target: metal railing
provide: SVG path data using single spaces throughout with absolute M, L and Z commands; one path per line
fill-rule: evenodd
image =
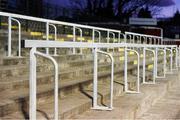
M 100 40 L 103 38 L 101 32 L 107 32 L 107 35 L 103 37 L 106 38 L 107 38 L 107 44 L 110 40 L 110 36 L 108 35 L 112 34 L 113 36 L 113 44 L 116 38 L 119 39 L 119 43 L 120 41 L 120 35 L 123 35 L 125 39 L 124 40 L 125 43 L 127 43 L 127 35 L 133 36 L 132 37 L 133 39 L 130 38 L 130 43 L 135 43 L 135 39 L 137 36 L 141 38 L 144 37 L 147 44 L 147 38 L 151 38 L 156 39 L 163 41 L 162 37 L 155 36 L 149 35 L 140 34 L 131 32 L 125 32 L 125 35 L 122 34 L 120 30 L 109 29 L 105 28 L 91 26 L 85 25 L 83 25 L 71 23 L 59 21 L 45 19 L 33 17 L 21 15 L 8 13 L 2 12 L 0 12 L 0 16 L 8 17 L 9 18 L 9 22 L 8 26 L 9 28 L 8 37 L 8 56 L 12 56 L 11 51 L 11 46 L 12 48 L 11 41 L 11 36 L 12 32 L 10 28 L 11 28 L 11 19 L 12 17 L 14 21 L 15 19 L 17 23 L 18 21 L 19 27 L 19 31 L 22 31 L 21 30 L 21 25 L 20 20 L 24 20 L 38 22 L 45 23 L 46 25 L 46 40 L 49 40 L 49 28 L 50 26 L 54 27 L 54 35 L 56 40 L 57 38 L 57 26 L 59 25 L 63 26 L 72 27 L 73 31 L 73 42 L 77 41 L 76 40 L 76 29 L 79 30 L 80 34 L 80 38 L 82 38 L 82 31 L 83 29 L 87 29 L 91 31 L 98 32 L 99 36 L 99 41 L 102 42 L 104 42 Z M 20 55 L 21 51 L 21 33 L 19 32 L 19 56 L 22 56 Z M 92 34 L 91 38 L 93 39 L 92 42 L 94 42 L 94 36 L 96 34 Z M 56 48 L 54 48 L 54 55 L 57 55 Z M 46 52 L 48 55 L 49 51 L 49 48 L 46 48 Z M 75 49 L 73 49 L 73 54 L 75 54 Z M 80 53 L 82 53 L 82 49 L 80 49 Z M 82 42 L 82 39 L 80 39 L 80 42 Z M 117 36 L 114 34 L 118 34 Z M 153 41 L 152 39 L 151 42 Z M 158 43 L 160 43 L 159 41 Z
M 140 58 L 139 53 L 135 50 L 129 49 L 127 49 L 132 47 L 137 48 L 143 48 L 150 51 L 154 53 L 154 58 L 155 60 L 156 58 L 155 51 L 147 48 L 161 48 L 169 49 L 170 46 L 160 45 L 149 45 L 137 44 L 117 43 L 93 43 L 65 42 L 49 41 L 37 40 L 26 40 L 25 43 L 25 47 L 27 48 L 31 48 L 30 61 L 30 106 L 29 108 L 31 112 L 30 113 L 30 119 L 36 119 L 36 59 L 35 54 L 51 59 L 55 65 L 56 70 L 55 79 L 55 86 L 56 100 L 57 98 L 58 85 L 57 81 L 58 77 L 57 76 L 57 66 L 58 66 L 53 58 L 48 55 L 43 54 L 36 51 L 37 48 L 85 48 L 94 49 L 94 77 L 93 81 L 94 85 L 93 90 L 93 107 L 94 109 L 105 110 L 112 110 L 113 106 L 113 82 L 114 62 L 113 58 L 110 53 L 98 50 L 98 49 L 103 48 L 125 48 L 125 61 L 124 76 L 125 88 L 125 92 L 130 93 L 138 93 L 140 92 L 139 87 L 140 89 L 139 83 L 140 85 L 139 76 L 139 66 L 140 66 L 139 62 Z M 97 78 L 98 74 L 97 69 L 97 53 L 105 54 L 109 56 L 111 59 L 111 73 L 110 92 L 110 106 L 108 107 L 98 106 L 97 103 Z M 127 52 L 130 51 L 137 53 L 137 61 L 137 87 L 136 91 L 134 91 L 128 90 L 127 71 Z M 155 66 L 156 63 L 154 59 L 154 65 L 153 74 L 154 75 L 153 79 L 153 83 L 155 83 L 155 70 L 157 66 Z M 56 105 L 55 108 L 55 117 L 56 119 L 58 109 Z M 169 50 L 172 51 L 172 49 Z M 57 104 L 56 101 L 55 104 Z M 145 54 L 144 57 L 145 59 Z
M 54 65 L 55 72 L 54 83 L 55 81 L 54 86 L 54 119 L 57 120 L 58 120 L 58 88 L 59 90 L 58 81 L 58 65 L 54 58 L 48 55 L 37 51 L 36 48 L 37 47 L 33 47 L 30 52 L 30 74 L 29 78 L 30 92 L 30 103 L 29 107 L 30 117 L 31 120 L 36 120 L 36 101 L 37 97 L 36 93 L 37 89 L 36 84 L 37 83 L 36 70 L 37 65 L 36 60 L 36 55 L 38 55 L 48 59 L 51 60 Z
M 114 60 L 113 56 L 109 53 L 102 51 L 101 51 L 96 48 L 94 48 L 94 73 L 93 88 L 93 109 L 108 110 L 112 110 L 113 108 L 113 90 L 114 74 Z M 110 89 L 110 106 L 108 107 L 100 106 L 97 104 L 98 98 L 98 94 L 97 96 L 98 92 L 97 90 L 98 88 L 98 74 L 97 76 L 98 72 L 98 53 L 106 55 L 111 59 L 111 74 Z
M 140 69 L 140 57 L 139 53 L 135 50 L 129 49 L 126 47 L 125 48 L 125 54 L 124 52 L 125 56 L 124 54 L 125 58 L 124 63 L 125 61 L 124 66 L 124 80 L 125 88 L 125 92 L 130 93 L 139 93 L 140 91 L 140 82 L 139 78 L 140 74 L 139 76 L 140 72 L 139 73 Z M 128 87 L 128 83 L 127 68 L 128 65 L 127 64 L 128 58 L 127 60 L 128 56 L 127 52 L 129 51 L 131 51 L 136 53 L 137 57 L 137 79 L 136 84 L 137 84 L 136 88 L 137 86 L 136 90 L 132 91 L 134 90 L 129 90 Z
M 156 64 L 156 58 L 157 60 L 156 56 L 155 51 L 147 48 L 144 48 L 143 51 L 143 57 L 144 55 L 143 60 L 143 84 L 155 84 L 155 80 L 156 74 L 155 75 L 157 67 Z M 146 72 L 146 51 L 149 51 L 153 53 L 153 62 L 154 60 L 153 67 L 153 81 L 151 82 L 146 82 L 145 76 L 146 74 L 145 70 Z

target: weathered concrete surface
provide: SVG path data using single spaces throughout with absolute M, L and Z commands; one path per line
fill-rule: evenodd
M 178 79 L 176 83 L 176 84 L 173 85 L 168 91 L 165 95 L 164 97 L 163 97 L 159 100 L 146 112 L 141 116 L 136 119 L 143 119 L 147 120 L 154 119 L 152 120 L 157 119 L 180 119 L 180 82 Z
M 102 111 L 90 110 L 81 115 L 75 116 L 71 119 L 135 119 L 139 117 L 137 116 L 140 116 L 150 108 L 158 101 L 161 100 L 168 90 L 170 90 L 168 93 L 174 88 L 174 84 L 176 84 L 178 79 L 178 74 L 173 74 L 175 75 L 170 75 L 165 79 L 158 80 L 156 84 L 154 85 L 141 85 L 141 93 L 139 94 L 126 94 L 123 96 L 119 97 L 114 100 L 114 110 L 112 111 Z M 174 91 L 176 95 L 178 92 L 178 91 Z M 151 117 L 147 118 L 150 119 Z

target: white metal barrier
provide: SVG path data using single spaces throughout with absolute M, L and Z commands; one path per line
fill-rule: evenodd
M 143 84 L 155 84 L 155 80 L 156 74 L 155 76 L 156 68 L 156 56 L 155 51 L 147 48 L 144 48 L 143 51 Z M 152 52 L 154 57 L 153 58 L 154 63 L 153 64 L 153 81 L 151 82 L 146 82 L 145 78 L 146 72 L 146 51 L 148 51 Z
M 100 48 L 125 48 L 125 62 L 124 75 L 125 87 L 125 91 L 129 93 L 138 93 L 140 92 L 139 87 L 140 82 L 139 79 L 139 62 L 140 58 L 139 54 L 136 50 L 128 49 L 128 47 L 134 47 L 138 48 L 140 47 L 144 48 L 148 51 L 149 49 L 146 48 L 166 47 L 170 47 L 169 46 L 157 45 L 150 45 L 136 44 L 116 43 L 91 43 L 67 42 L 47 41 L 39 40 L 33 41 L 35 40 L 26 40 L 25 43 L 25 47 L 28 48 L 33 48 L 31 49 L 30 58 L 30 108 L 29 106 L 30 112 L 30 119 L 32 120 L 36 119 L 36 56 L 34 55 L 39 55 L 49 59 L 54 63 L 55 69 L 55 104 L 54 108 L 55 114 L 54 118 L 58 120 L 58 66 L 54 59 L 48 55 L 41 53 L 36 51 L 36 48 L 86 48 L 95 49 L 94 54 L 94 75 L 93 84 L 94 82 L 93 91 L 93 107 L 94 109 L 105 110 L 112 110 L 113 106 L 113 82 L 114 62 L 113 58 L 109 53 L 98 50 Z M 97 105 L 97 53 L 105 54 L 109 56 L 111 59 L 112 64 L 111 65 L 111 74 L 110 93 L 110 105 L 109 107 L 105 107 Z M 127 73 L 127 53 L 128 51 L 132 51 L 136 53 L 138 58 L 137 59 L 137 91 L 134 91 L 128 90 Z M 155 58 L 155 52 L 152 50 L 149 51 L 151 51 L 153 52 Z
M 113 108 L 113 88 L 114 72 L 114 61 L 113 56 L 109 53 L 102 51 L 98 50 L 98 48 L 95 48 L 94 51 L 94 73 L 93 88 L 93 109 L 108 110 L 112 110 Z M 111 74 L 110 89 L 110 106 L 108 107 L 100 106 L 97 104 L 98 98 L 98 53 L 106 55 L 108 55 L 108 56 L 111 60 Z
M 101 43 L 101 32 L 97 30 L 93 29 L 92 38 L 93 43 L 95 43 L 95 32 L 99 33 L 98 34 L 98 42 Z
M 55 78 L 54 83 L 55 81 L 54 88 L 54 119 L 57 120 L 58 120 L 58 88 L 59 90 L 58 81 L 58 65 L 56 61 L 55 61 L 53 57 L 50 56 L 43 53 L 37 51 L 36 48 L 37 47 L 33 47 L 30 52 L 30 74 L 29 78 L 30 92 L 30 108 L 29 106 L 30 118 L 32 120 L 36 120 L 36 109 L 37 109 L 36 105 L 37 97 L 36 93 L 37 89 L 36 80 L 37 82 L 36 78 L 37 80 L 36 73 L 36 65 L 37 67 L 36 59 L 36 55 L 38 55 L 48 59 L 51 60 L 54 65 L 55 73 Z
M 167 68 L 166 68 L 166 74 L 168 73 L 168 74 L 173 74 L 173 52 L 172 49 L 166 48 L 166 51 L 169 51 L 170 53 L 169 57 L 170 57 L 170 71 L 167 71 Z M 167 61 L 167 60 L 166 60 Z M 167 62 L 166 62 L 167 63 Z
M 19 20 L 16 19 L 10 16 L 8 18 L 8 57 L 11 57 L 12 55 L 12 21 L 14 21 L 18 23 L 18 33 L 19 31 L 18 38 L 18 56 L 21 57 L 21 22 L 20 24 Z
M 156 70 L 156 78 L 165 78 L 166 76 L 166 70 L 165 72 L 166 66 L 166 50 L 161 48 L 156 48 L 156 67 L 157 65 Z M 158 52 L 161 51 L 163 52 L 163 75 L 161 76 L 158 75 Z
M 125 58 L 124 63 L 124 77 L 125 91 L 127 93 L 139 93 L 140 91 L 140 87 L 139 89 L 140 83 L 139 76 L 140 72 L 139 74 L 140 66 L 140 58 L 139 54 L 136 50 L 128 49 L 126 46 L 124 51 L 125 53 L 124 54 Z M 127 60 L 128 56 L 127 52 L 129 51 L 131 51 L 136 53 L 137 57 L 137 82 L 136 80 L 137 85 L 136 88 L 137 86 L 136 90 L 132 91 L 134 90 L 129 90 L 128 85 L 127 69 L 128 65 L 127 64 L 128 58 Z
M 49 24 L 50 27 L 51 25 L 54 29 L 54 40 L 57 41 L 57 27 L 53 24 Z M 57 50 L 58 49 L 54 48 L 54 56 L 57 56 Z

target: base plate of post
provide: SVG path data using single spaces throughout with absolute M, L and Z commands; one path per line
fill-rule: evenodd
M 133 91 L 128 90 L 127 92 L 126 90 L 126 93 L 133 94 L 139 94 L 141 92 Z
M 100 110 L 109 111 L 113 110 L 113 108 L 102 106 L 94 106 L 96 107 L 92 107 L 91 109 L 96 110 Z

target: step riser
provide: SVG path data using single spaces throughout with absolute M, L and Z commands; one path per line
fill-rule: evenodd
M 64 98 L 64 97 L 69 95 L 72 94 L 79 92 L 83 89 L 84 88 L 87 89 L 92 87 L 92 81 L 89 81 L 84 83 L 82 84 L 84 85 L 80 84 L 79 84 L 72 86 L 60 89 L 59 90 L 59 98 Z M 9 106 L 1 106 L 0 109 L 1 117 L 2 117 L 9 114 L 20 110 L 20 112 L 22 108 L 21 107 L 22 101 L 20 101 L 24 99 L 26 102 L 27 104 L 28 96 L 27 98 L 19 99 L 17 99 L 15 103 L 13 103 Z M 37 99 L 38 97 L 37 104 L 43 104 L 44 101 L 45 103 L 48 99 L 53 98 L 54 94 L 54 91 L 49 91 L 49 92 L 38 94 Z M 82 110 L 87 110 L 91 107 L 91 103 L 87 103 L 87 105 L 85 105 L 85 109 L 84 107 L 83 109 L 84 105 L 79 108 L 77 108 L 79 112 L 85 112 Z M 109 82 L 109 77 L 103 77 L 99 78 L 98 82 L 99 84 L 107 82 L 108 84 Z M 120 91 L 117 91 L 113 94 L 116 96 L 121 94 L 123 90 L 121 88 Z M 64 113 L 62 116 L 68 118 L 66 117 L 70 117 L 69 115 L 71 114 Z M 108 94 L 106 97 L 102 97 L 106 99 L 108 98 Z M 72 114 L 70 115 L 74 115 L 76 114 Z M 81 87 L 83 86 L 83 88 Z M 75 111 L 77 111 L 76 109 Z

